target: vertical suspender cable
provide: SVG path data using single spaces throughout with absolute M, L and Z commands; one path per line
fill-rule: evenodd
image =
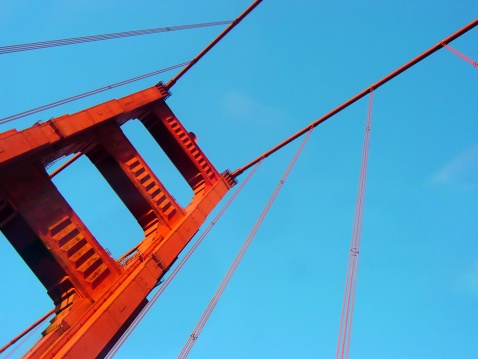
M 363 209 L 365 197 L 366 183 L 366 179 L 368 164 L 368 160 L 372 114 L 373 98 L 373 87 L 370 92 L 370 95 L 364 143 L 363 156 L 361 167 L 360 182 L 359 181 L 360 191 L 357 200 L 358 214 L 356 219 L 355 232 L 355 250 L 354 257 L 355 261 L 353 277 L 353 284 L 351 288 L 352 300 L 351 299 L 350 319 L 346 351 L 346 356 L 348 359 L 349 351 L 354 309 L 357 279 L 359 259 L 360 248 L 362 233 L 362 229 Z
M 179 271 L 184 265 L 204 239 L 209 233 L 212 228 L 217 222 L 256 171 L 262 162 L 261 160 L 253 168 L 244 181 L 239 186 L 230 198 L 218 213 L 198 239 L 179 263 L 172 271 L 168 277 L 151 299 L 138 315 L 105 357 L 106 358 L 112 358 L 120 348 L 125 341 L 150 309 L 155 303 L 160 296 L 166 289 Z
M 283 175 L 252 229 L 235 258 L 202 315 L 193 331 L 179 354 L 178 359 L 185 359 L 188 355 L 201 332 L 224 291 L 247 250 L 268 212 L 284 183 L 302 150 L 304 146 L 311 134 L 313 127 L 311 127 L 292 160 Z
M 341 359 L 348 358 L 349 352 L 352 325 L 357 278 L 362 228 L 363 208 L 365 196 L 366 178 L 368 162 L 369 144 L 371 126 L 373 97 L 373 88 L 371 88 L 367 119 L 366 124 L 362 157 L 355 213 L 351 244 L 349 255 L 348 266 L 345 285 L 341 318 L 339 329 L 338 339 L 336 353 L 336 359 Z
M 189 62 L 185 62 L 180 64 L 179 64 L 162 69 L 116 83 L 89 91 L 51 103 L 44 105 L 19 113 L 2 118 L 0 118 L 0 124 L 6 123 L 12 121 L 34 114 L 68 103 L 90 96 L 118 87 L 137 81 L 162 73 L 176 69 L 185 66 L 189 64 Z
M 108 40 L 127 37 L 144 35 L 183 30 L 229 24 L 232 21 L 217 21 L 219 22 L 214 22 L 195 24 L 175 26 L 140 30 L 129 31 L 113 33 L 78 37 L 53 40 L 29 43 L 5 46 L 0 46 L 0 55 L 16 52 L 34 50 L 53 47 L 69 45 L 90 42 Z
M 18 349 L 20 347 L 40 328 L 40 326 L 44 324 L 55 312 L 57 308 L 54 308 L 37 321 L 15 338 L 2 348 L 1 347 L 0 353 L 3 353 L 5 350 L 18 341 L 17 345 L 6 355 L 4 359 L 10 358 Z
M 49 317 L 55 313 L 56 309 L 57 308 L 54 308 L 51 310 L 34 323 L 28 328 L 14 338 L 8 343 L 1 348 L 0 349 L 0 354 L 7 350 L 7 349 L 15 343 L 37 327 L 45 322 Z
M 455 49 L 449 45 L 445 44 L 447 43 L 442 43 L 443 47 L 444 47 L 448 50 L 464 60 L 476 68 L 478 68 L 478 62 L 472 59 Z

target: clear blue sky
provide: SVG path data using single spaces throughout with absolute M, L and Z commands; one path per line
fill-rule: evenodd
M 362 243 L 350 359 L 449 358 L 476 358 L 478 354 L 478 147 L 478 70 L 444 49 L 375 92 Z M 265 0 L 254 12 L 173 88 L 168 103 L 189 131 L 194 131 L 203 150 L 220 171 L 238 168 L 477 17 L 477 0 L 417 1 L 299 1 Z M 367 105 L 366 98 L 316 129 L 278 198 L 191 353 L 189 358 L 334 358 L 352 226 Z M 222 28 L 216 27 L 5 55 L 1 55 L 0 118 L 192 59 Z M 118 353 L 116 358 L 175 358 L 181 349 L 299 144 L 295 143 L 268 159 L 228 212 Z M 249 5 L 251 0 L 223 1 L 60 1 L 2 1 L 0 10 L 0 46 L 78 36 L 233 19 Z M 141 230 L 88 161 L 83 159 L 55 179 L 55 183 L 99 241 L 117 257 L 143 238 Z M 2 236 L 0 243 L 0 343 L 5 343 L 53 307 L 45 290 Z M 124 130 L 179 202 L 186 206 L 191 194 L 138 124 L 133 122 Z M 1 126 L 0 131 L 25 128 L 40 119 L 45 120 L 134 92 L 174 76 L 169 73 Z M 478 61 L 478 28 L 452 43 L 454 47 Z

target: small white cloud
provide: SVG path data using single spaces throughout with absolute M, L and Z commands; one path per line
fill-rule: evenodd
M 228 93 L 225 98 L 225 107 L 228 112 L 233 115 L 238 117 L 243 116 L 250 113 L 255 111 L 253 110 L 261 107 L 257 102 L 247 96 L 236 93 Z
M 244 122 L 253 122 L 257 123 L 259 120 L 261 124 L 277 124 L 285 119 L 285 117 L 280 110 L 273 107 L 262 104 L 249 96 L 233 92 L 226 95 L 224 101 L 224 107 L 227 113 L 231 115 L 231 116 Z
M 471 272 L 467 274 L 466 280 L 468 287 L 468 289 L 472 291 L 474 294 L 478 295 L 478 261 L 476 261 L 473 266 Z
M 438 185 L 448 185 L 457 186 L 467 190 L 478 186 L 478 143 L 465 149 L 447 163 L 436 173 L 431 177 L 431 184 Z
M 478 260 L 476 260 L 471 266 L 468 271 L 459 277 L 457 283 L 460 291 L 478 297 Z

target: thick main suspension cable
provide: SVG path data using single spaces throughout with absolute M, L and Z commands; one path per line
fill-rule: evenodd
M 196 326 L 179 354 L 178 359 L 185 359 L 188 355 L 213 311 L 229 282 L 250 245 L 267 214 L 289 174 L 312 132 L 313 128 L 310 128 L 307 135 L 296 152 L 293 158 L 280 180 L 274 191 L 265 206 L 256 222 L 228 270 L 198 322 Z
M 165 87 L 169 90 L 183 75 L 187 72 L 205 55 L 223 38 L 235 27 L 249 14 L 263 1 L 261 0 L 256 0 L 238 17 L 220 34 L 190 62 L 188 66 L 187 66 L 168 82 Z
M 54 47 L 70 45 L 82 43 L 116 39 L 120 38 L 145 35 L 191 29 L 231 24 L 231 21 L 219 21 L 217 22 L 212 22 L 196 24 L 185 25 L 165 27 L 130 31 L 105 34 L 86 36 L 53 40 L 5 46 L 0 46 L 0 55 L 9 53 L 33 50 Z
M 440 49 L 445 45 L 456 39 L 478 25 L 478 19 L 475 20 L 441 41 L 405 64 L 357 94 L 342 104 L 326 114 L 305 127 L 304 128 L 288 138 L 250 162 L 232 173 L 234 177 L 239 176 L 244 171 L 252 166 L 263 157 L 267 157 L 306 133 L 311 126 L 315 127 L 319 125 L 348 107 L 368 94 L 371 89 L 375 90 L 415 65 Z

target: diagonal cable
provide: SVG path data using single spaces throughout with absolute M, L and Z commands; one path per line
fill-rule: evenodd
M 445 43 L 442 43 L 443 47 L 444 47 L 448 50 L 464 60 L 465 61 L 472 65 L 473 67 L 478 68 L 478 62 L 474 60 L 457 50 L 450 46 Z
M 48 104 L 38 107 L 13 115 L 5 117 L 0 119 L 0 124 L 6 123 L 12 121 L 37 113 L 80 99 L 96 94 L 118 87 L 137 81 L 163 73 L 172 70 L 185 66 L 190 62 L 185 62 L 180 64 L 179 64 L 165 68 L 136 77 L 90 91 Z
M 238 266 L 250 245 L 273 203 L 289 174 L 297 159 L 310 136 L 313 130 L 312 126 L 310 129 L 283 175 L 260 215 L 252 229 L 225 275 L 193 331 L 179 354 L 178 359 L 185 359 L 188 355 L 199 336 L 206 323 L 228 284 Z
M 17 52 L 41 49 L 46 48 L 70 45 L 82 43 L 100 41 L 128 37 L 146 35 L 167 32 L 207 27 L 230 24 L 233 21 L 220 21 L 216 22 L 213 22 L 176 26 L 137 30 L 105 34 L 69 38 L 46 41 L 36 42 L 21 44 L 5 46 L 0 47 L 0 55 Z

